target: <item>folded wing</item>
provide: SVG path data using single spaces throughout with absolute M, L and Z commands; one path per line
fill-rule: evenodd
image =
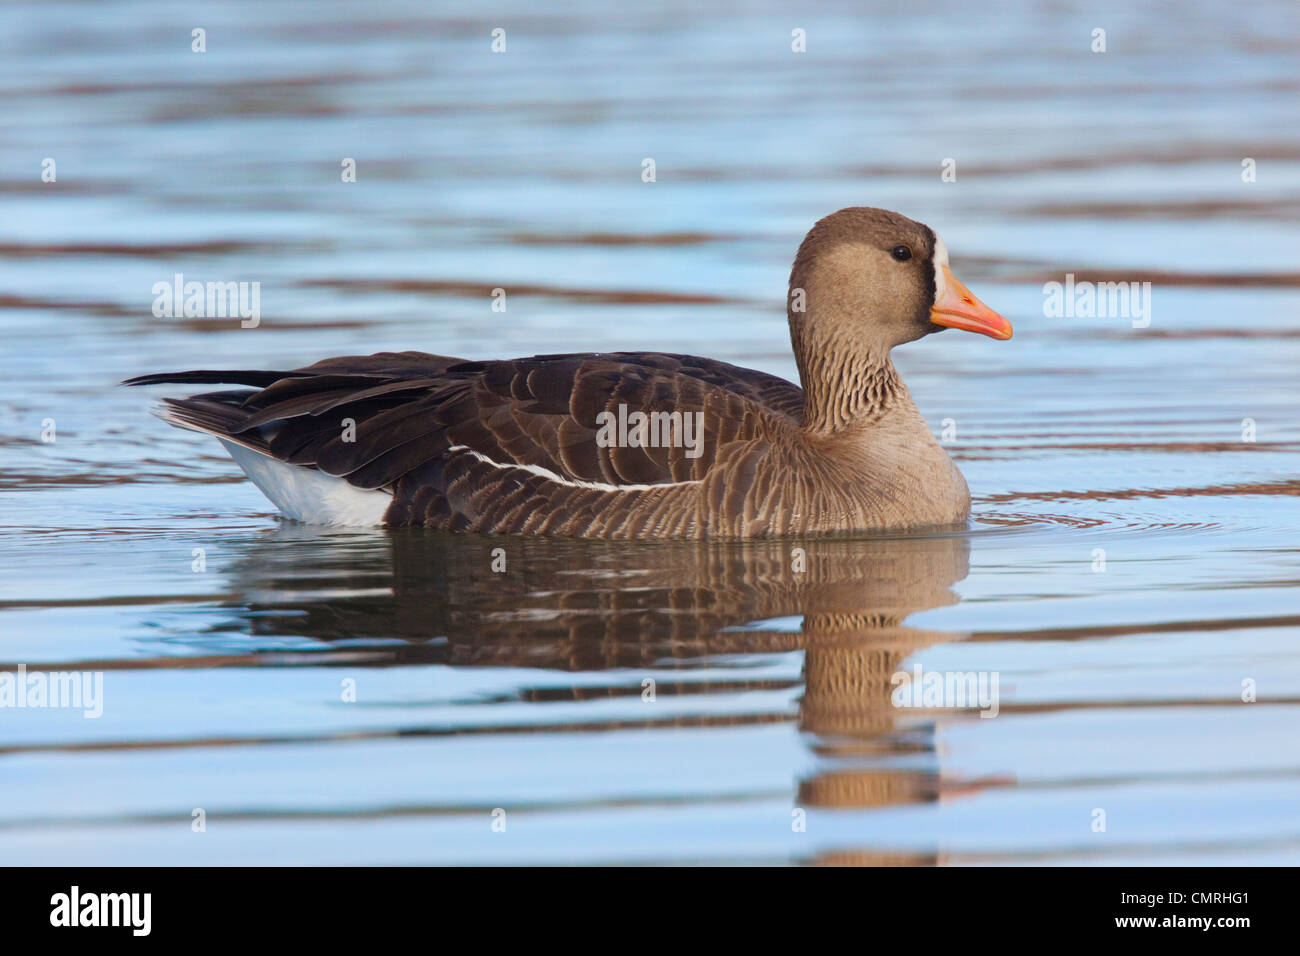
M 481 465 L 530 467 L 535 476 L 550 472 L 564 480 L 618 486 L 658 485 L 701 480 L 732 443 L 771 438 L 802 423 L 803 393 L 797 386 L 774 376 L 707 359 L 660 353 L 571 354 L 479 362 L 413 352 L 334 358 L 292 371 L 198 371 L 142 376 L 126 384 L 233 384 L 247 387 L 166 400 L 169 420 L 234 442 L 288 464 L 313 468 L 363 489 L 402 489 L 468 450 Z M 649 430 L 650 445 L 627 439 L 636 427 L 618 432 L 619 421 L 635 423 L 637 411 L 658 425 Z M 675 427 L 678 441 L 663 442 Z

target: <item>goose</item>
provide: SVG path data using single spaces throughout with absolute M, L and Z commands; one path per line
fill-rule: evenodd
M 221 384 L 241 387 L 164 400 L 159 416 L 173 425 L 213 435 L 285 518 L 313 524 L 415 526 L 449 532 L 632 539 L 796 536 L 953 526 L 966 522 L 971 504 L 966 482 L 921 415 L 889 357 L 893 347 L 951 328 L 1011 339 L 1011 323 L 978 300 L 952 273 L 945 244 L 929 227 L 897 213 L 872 207 L 848 207 L 817 221 L 800 245 L 790 275 L 787 314 L 800 383 L 708 358 L 656 352 L 559 354 L 477 362 L 415 351 L 338 357 L 293 370 L 202 370 L 142 375 L 123 384 Z

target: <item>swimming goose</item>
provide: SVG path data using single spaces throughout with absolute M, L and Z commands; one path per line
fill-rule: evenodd
M 216 436 L 257 486 L 289 519 L 335 525 L 418 525 L 443 531 L 620 538 L 758 537 L 952 525 L 968 517 L 970 501 L 966 483 L 921 416 L 889 358 L 893 347 L 950 327 L 1010 339 L 1011 324 L 975 298 L 950 270 L 945 245 L 929 227 L 888 210 L 852 206 L 819 220 L 800 244 L 790 277 L 787 317 L 802 388 L 772 375 L 705 358 L 665 353 L 589 353 L 474 362 L 413 351 L 333 358 L 293 371 L 195 371 L 139 376 L 124 384 L 235 384 L 243 388 L 165 400 L 164 420 Z

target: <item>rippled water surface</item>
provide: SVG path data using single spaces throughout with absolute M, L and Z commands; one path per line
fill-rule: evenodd
M 489 13 L 420 3 L 8 4 L 0 19 L 0 670 L 102 672 L 104 711 L 0 708 L 0 859 L 21 863 L 465 863 L 469 862 L 1300 863 L 1300 247 L 1299 10 L 1293 2 L 1126 4 L 742 4 L 562 5 L 550 12 L 508 0 Z M 214 442 L 149 418 L 152 395 L 114 385 L 131 374 L 186 367 L 294 367 L 329 355 L 411 348 L 475 358 L 634 347 L 700 354 L 794 377 L 782 306 L 791 254 L 812 220 L 853 203 L 896 208 L 942 233 L 958 276 L 1017 327 L 1010 343 L 947 332 L 895 354 L 918 404 L 966 474 L 976 502 L 968 533 L 789 542 L 611 544 L 319 530 L 283 523 Z M 173 277 L 261 283 L 262 322 L 154 318 L 152 286 Z M 1151 320 L 1044 317 L 1043 282 L 1076 279 L 1151 281 Z M 916 670 L 997 675 L 999 712 L 892 706 L 893 675 Z M 494 287 L 510 290 L 506 314 L 489 308 Z M 1093 28 L 1107 29 L 1107 53 L 1089 51 Z M 190 52 L 192 28 L 206 29 L 207 53 Z M 807 53 L 790 51 L 792 29 L 807 30 Z M 340 182 L 345 157 L 357 160 L 357 183 Z M 489 49 L 496 26 L 507 29 L 506 53 Z

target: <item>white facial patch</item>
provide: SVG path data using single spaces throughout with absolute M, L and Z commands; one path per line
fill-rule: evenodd
M 934 270 L 935 288 L 935 302 L 937 303 L 945 291 L 946 285 L 943 273 L 943 268 L 949 265 L 948 251 L 943 240 L 936 235 L 934 252 L 932 257 Z

